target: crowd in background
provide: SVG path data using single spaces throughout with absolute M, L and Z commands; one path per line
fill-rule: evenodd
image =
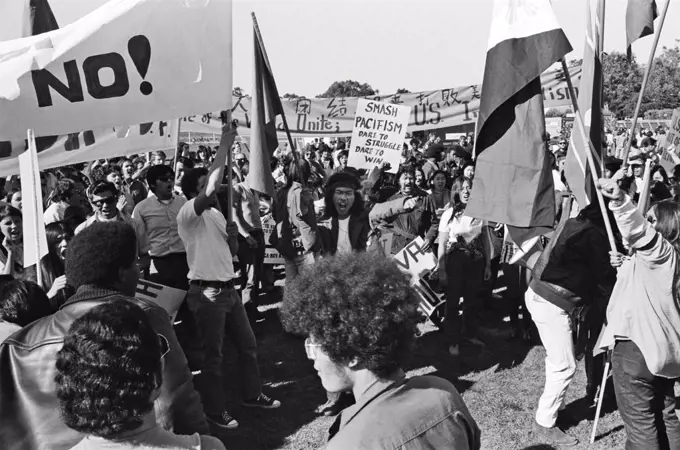
M 270 163 L 277 192 L 271 197 L 252 188 L 248 157 L 235 140 L 235 130 L 225 124 L 219 147 L 199 146 L 195 153 L 182 142 L 170 161 L 162 151 L 41 172 L 48 254 L 35 266 L 23 268 L 22 198 L 18 180 L 11 176 L 4 184 L 6 202 L 0 206 L 1 266 L 0 313 L 0 444 L 9 449 L 39 447 L 49 442 L 54 448 L 99 448 L 116 443 L 122 449 L 133 437 L 153 449 L 173 444 L 176 448 L 222 448 L 222 444 L 210 438 L 208 424 L 229 431 L 239 424 L 227 410 L 223 381 L 223 342 L 234 343 L 243 405 L 274 410 L 282 404 L 263 392 L 256 357 L 260 294 L 275 292 L 273 266 L 264 264 L 265 248 L 271 244 L 284 259 L 285 280 L 281 318 L 287 330 L 306 337 L 305 347 L 328 394 L 319 414 L 339 416 L 330 431 L 329 448 L 392 448 L 410 440 L 432 448 L 479 448 L 479 429 L 453 385 L 437 377 L 404 378 L 403 368 L 422 319 L 416 294 L 390 258 L 418 237 L 423 239 L 422 253 L 431 251 L 439 264 L 425 280 L 446 303 L 429 318 L 441 329 L 451 358 L 486 347 L 484 323 L 494 281 L 501 269 L 509 285 L 506 293 L 513 336 L 529 340 L 536 331 L 546 349 L 546 384 L 536 412 L 535 431 L 549 442 L 571 446 L 576 441 L 558 428 L 558 416 L 578 360 L 585 355 L 588 402 L 595 401 L 605 357 L 594 355 L 605 319 L 612 328 L 614 389 L 630 441 L 645 447 L 649 442 L 680 447 L 680 424 L 669 405 L 674 379 L 680 376 L 680 315 L 677 298 L 680 207 L 675 203 L 678 175 L 652 163 L 651 207 L 645 217 L 637 208 L 647 158 L 657 163 L 660 153 L 654 135 L 636 140 L 623 172 L 618 138 L 611 138 L 599 187 L 608 200 L 617 251 L 611 250 L 599 205 L 575 205 L 563 173 L 567 137 L 551 150 L 558 213 L 554 233 L 532 271 L 502 258 L 504 226 L 464 215 L 476 178 L 471 135 L 445 145 L 434 133 L 405 142 L 398 168 L 385 163 L 368 171 L 348 166 L 349 140 L 316 140 L 294 153 L 286 145 L 275 150 Z M 134 298 L 138 277 L 188 291 L 173 325 L 159 306 Z M 263 227 L 266 215 L 277 224 L 267 243 Z M 381 427 L 371 427 L 377 417 L 388 417 Z

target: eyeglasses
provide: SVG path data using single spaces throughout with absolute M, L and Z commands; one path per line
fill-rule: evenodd
M 99 208 L 103 206 L 104 204 L 111 205 L 115 204 L 117 200 L 116 197 L 108 197 L 108 198 L 97 200 L 93 200 L 92 203 L 94 206 Z
M 304 343 L 306 352 L 308 359 L 313 360 L 317 359 L 316 358 L 316 353 L 315 349 L 321 346 L 318 344 L 313 343 L 310 338 L 306 338 Z
M 161 352 L 161 359 L 162 359 L 168 354 L 170 350 L 170 346 L 168 341 L 166 337 L 162 334 L 158 334 L 160 344 Z

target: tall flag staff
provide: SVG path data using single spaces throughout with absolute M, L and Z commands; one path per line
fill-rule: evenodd
M 630 46 L 633 42 L 641 37 L 649 35 L 654 28 L 653 21 L 656 16 L 656 5 L 654 0 L 629 0 L 627 10 L 626 16 L 628 51 L 630 56 Z M 628 139 L 622 156 L 624 169 L 628 167 L 628 158 L 638 119 L 643 98 L 652 68 L 655 54 L 668 9 L 670 0 L 667 0 L 663 8 L 658 26 L 654 34 L 654 40 L 645 71 L 641 87 L 633 117 L 630 130 L 630 135 Z
M 254 28 L 256 48 L 256 56 L 258 51 L 261 53 L 265 66 L 265 75 L 268 86 L 271 90 L 270 94 L 275 114 L 280 114 L 282 118 L 282 122 L 285 130 L 291 151 L 295 160 L 299 157 L 292 138 L 287 121 L 276 86 L 271 67 L 259 27 L 255 13 L 251 13 Z

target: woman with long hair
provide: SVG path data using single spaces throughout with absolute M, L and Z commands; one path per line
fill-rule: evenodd
M 56 222 L 45 226 L 48 249 L 48 254 L 44 256 L 41 262 L 42 279 L 41 282 L 55 310 L 65 303 L 73 293 L 73 289 L 68 286 L 65 274 L 65 264 L 66 250 L 70 241 L 73 237 L 73 232 L 65 222 Z
M 414 182 L 416 187 L 424 191 L 427 190 L 427 183 L 428 181 L 423 170 L 421 166 L 417 166 L 412 170 L 414 170 L 414 174 L 415 178 Z
M 212 163 L 212 160 L 210 152 L 208 148 L 202 145 L 201 144 L 198 148 L 196 155 L 195 163 L 194 167 L 197 168 L 203 167 L 210 168 Z
M 23 245 L 22 214 L 19 210 L 12 206 L 7 204 L 0 205 L 0 231 L 2 242 L 0 245 L 0 262 L 2 269 L 0 272 L 4 275 L 11 275 L 16 278 L 22 277 L 24 273 L 23 260 Z
M 447 186 L 449 185 L 449 176 L 447 171 L 441 170 L 435 170 L 428 181 L 429 194 L 424 203 L 424 209 L 423 214 L 430 223 L 430 227 L 425 238 L 426 246 L 424 251 L 436 244 L 439 222 L 444 211 L 448 208 L 450 201 L 451 193 Z
M 614 347 L 611 360 L 616 398 L 627 435 L 626 449 L 680 449 L 680 421 L 675 413 L 674 381 L 680 377 L 680 204 L 670 201 L 662 201 L 652 206 L 645 218 L 619 186 L 616 179 L 600 179 L 599 186 L 603 195 L 611 199 L 609 206 L 614 215 L 623 239 L 633 251 L 629 258 L 612 252 L 612 265 L 619 267 L 617 279 L 607 311 L 607 325 L 601 341 L 601 348 Z
M 468 341 L 476 345 L 484 345 L 476 336 L 477 332 L 480 303 L 477 297 L 483 280 L 491 277 L 490 261 L 483 248 L 481 236 L 484 225 L 482 221 L 465 215 L 465 209 L 469 199 L 473 181 L 464 177 L 458 177 L 452 184 L 449 207 L 442 215 L 439 226 L 439 244 L 438 251 L 440 284 L 446 288 L 446 309 L 444 330 L 449 339 L 449 353 L 453 356 L 457 356 L 462 335 L 465 334 Z M 463 298 L 462 322 L 459 315 L 459 305 L 461 297 Z

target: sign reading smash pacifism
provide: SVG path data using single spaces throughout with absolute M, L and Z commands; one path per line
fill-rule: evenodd
M 378 102 L 359 98 L 357 102 L 357 108 L 354 120 L 354 126 L 349 151 L 348 166 L 360 169 L 370 169 L 376 166 L 380 166 L 383 162 L 389 162 L 391 166 L 389 172 L 396 173 L 400 161 L 411 108 L 404 106 Z
M 70 25 L 50 32 L 0 43 L 0 142 L 24 138 L 27 129 L 34 129 L 37 136 L 60 135 L 103 127 L 147 122 L 230 108 L 232 96 L 231 23 L 231 0 L 119 0 L 109 2 Z

